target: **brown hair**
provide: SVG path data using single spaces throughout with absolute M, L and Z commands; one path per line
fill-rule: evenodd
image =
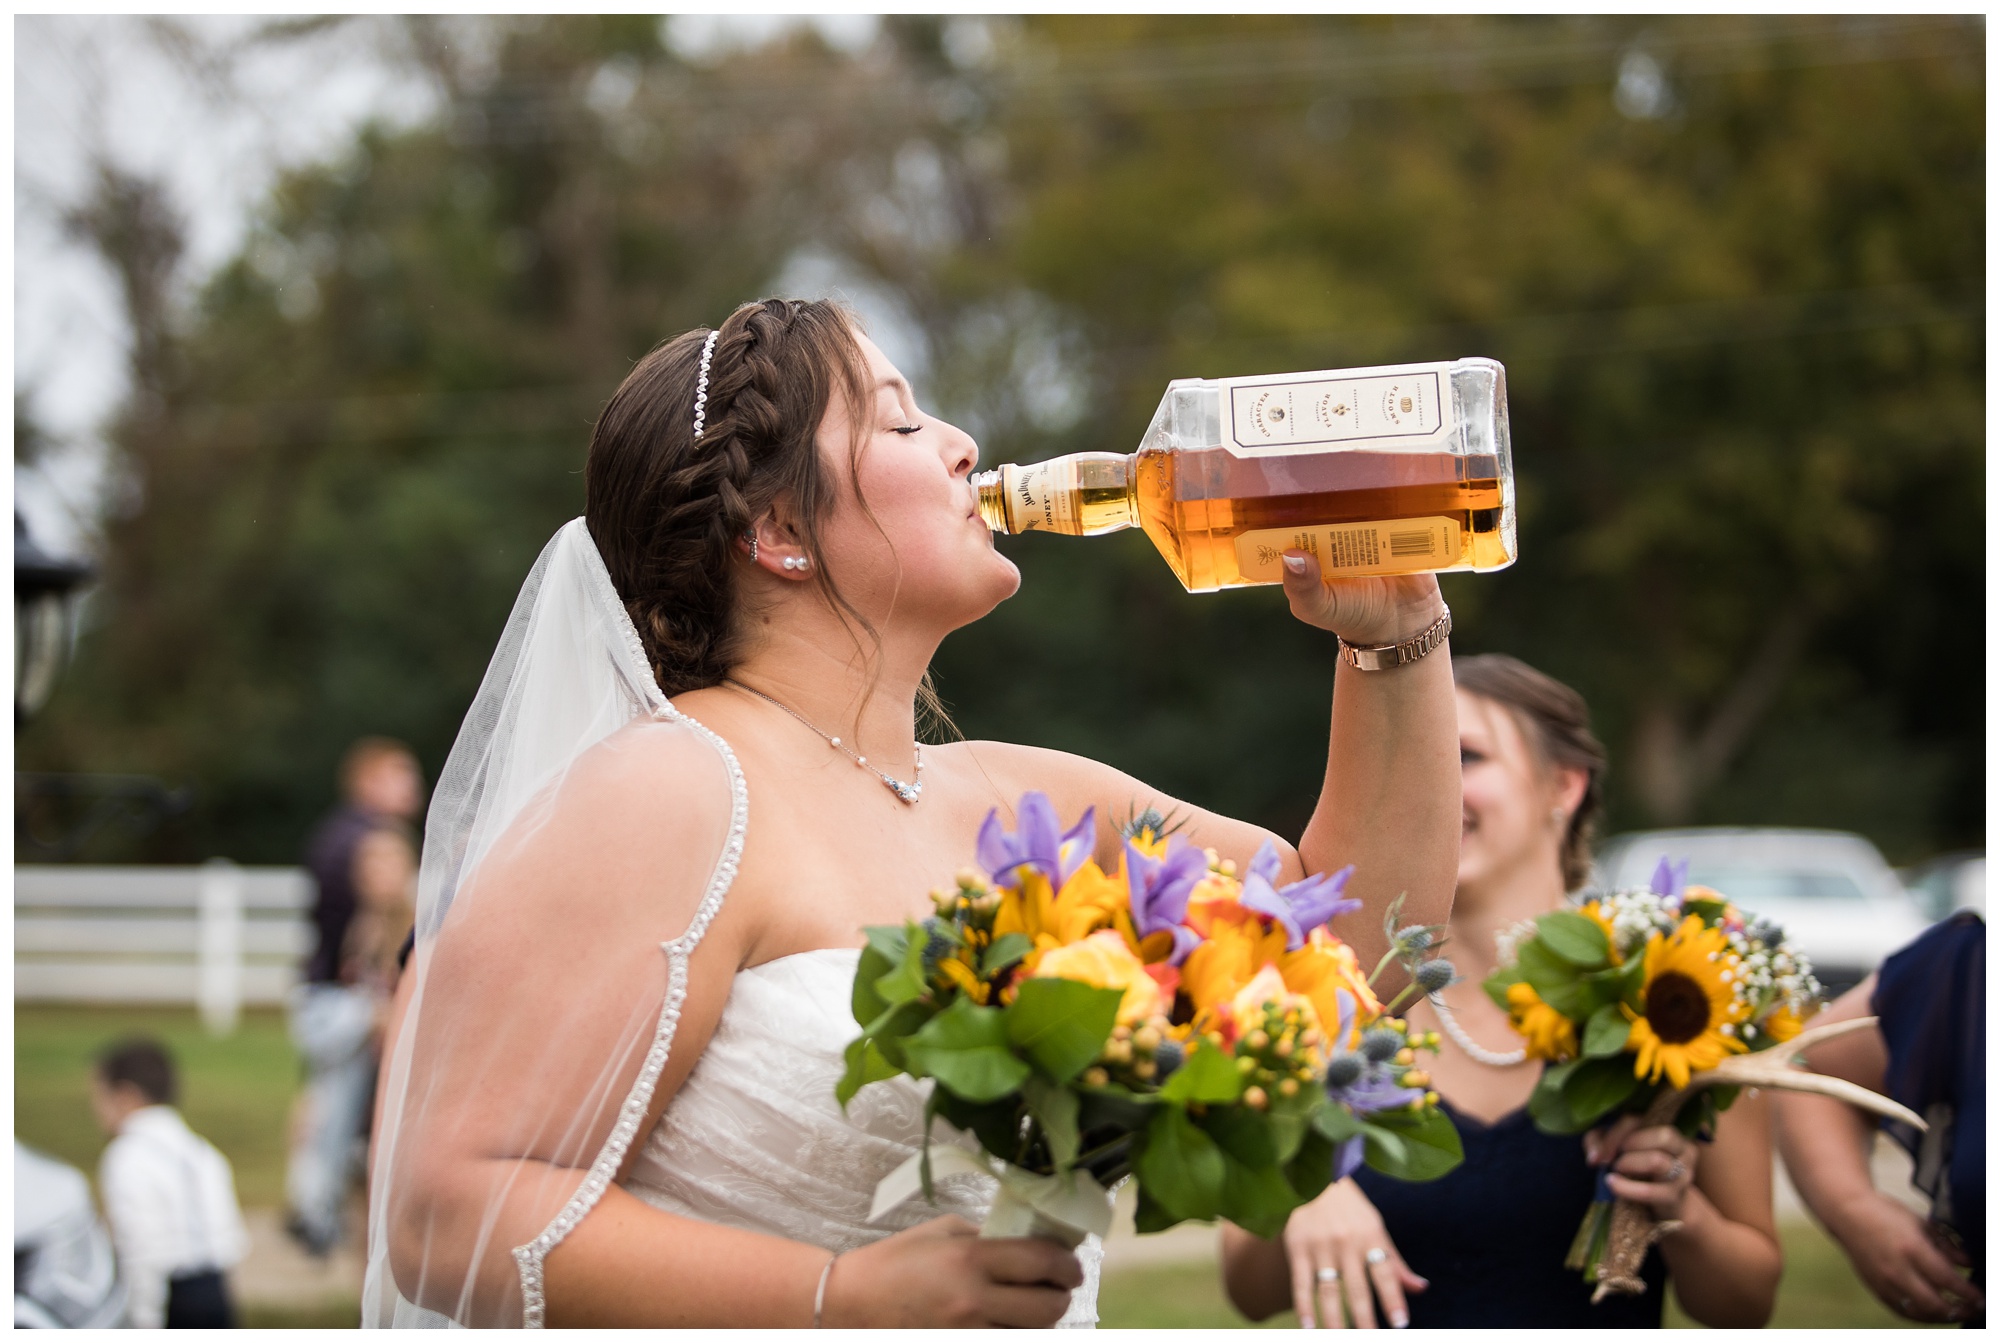
M 95 1065 L 97 1073 L 107 1087 L 133 1085 L 151 1104 L 172 1104 L 179 1098 L 176 1073 L 171 1057 L 158 1041 L 144 1037 L 130 1037 L 108 1046 L 98 1054 Z
M 694 408 L 705 329 L 668 339 L 643 358 L 614 394 L 594 427 L 585 472 L 587 526 L 639 634 L 660 687 L 668 697 L 719 684 L 742 658 L 737 543 L 781 494 L 790 494 L 799 541 L 812 561 L 808 579 L 835 610 L 879 644 L 877 633 L 836 588 L 821 548 L 818 524 L 837 498 L 817 447 L 817 432 L 836 393 L 844 397 L 858 418 L 848 467 L 859 500 L 860 417 L 867 402 L 867 373 L 853 315 L 834 302 L 766 299 L 743 304 L 719 327 L 708 373 L 703 436 L 693 437 Z M 927 676 L 919 694 L 920 713 L 934 721 L 942 714 Z
M 1586 776 L 1586 790 L 1571 817 L 1560 850 L 1565 889 L 1575 891 L 1587 881 L 1591 864 L 1591 846 L 1603 800 L 1603 780 L 1608 760 L 1606 750 L 1590 729 L 1588 704 L 1576 690 L 1505 654 L 1483 654 L 1453 659 L 1456 687 L 1510 710 L 1539 760 L 1548 767 L 1581 770 Z
M 740 658 L 741 629 L 737 618 L 736 543 L 781 493 L 791 493 L 802 546 L 813 561 L 810 580 L 832 597 L 815 523 L 834 498 L 816 447 L 817 430 L 837 390 L 859 406 L 866 376 L 849 316 L 832 304 L 769 299 L 742 305 L 721 325 L 710 361 L 703 438 L 693 437 L 694 406 L 705 330 L 689 331 L 658 346 L 636 366 L 607 404 L 593 431 L 585 473 L 587 525 L 640 635 L 662 691 L 669 696 L 719 683 Z

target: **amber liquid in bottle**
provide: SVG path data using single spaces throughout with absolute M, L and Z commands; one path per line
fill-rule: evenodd
M 1497 456 L 1436 451 L 1339 450 L 1252 458 L 1217 448 L 1143 451 L 1133 455 L 1089 453 L 985 473 L 978 482 L 982 515 L 996 531 L 1095 535 L 1136 525 L 1145 531 L 1188 591 L 1206 592 L 1282 581 L 1281 554 L 1290 549 L 1316 556 L 1326 578 L 1497 568 L 1510 560 L 1501 530 L 1503 485 Z

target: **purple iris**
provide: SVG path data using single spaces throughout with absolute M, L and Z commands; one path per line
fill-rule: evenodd
M 1151 858 L 1128 841 L 1125 858 L 1135 930 L 1142 938 L 1161 931 L 1171 932 L 1174 944 L 1167 963 L 1178 966 L 1200 942 L 1199 936 L 1184 925 L 1189 895 L 1207 872 L 1207 855 L 1179 836 L 1170 839 L 1164 859 Z
M 1684 859 L 1676 863 L 1666 857 L 1662 857 L 1651 879 L 1650 893 L 1665 898 L 1672 898 L 1680 895 L 1686 885 L 1689 861 Z
M 1047 796 L 1037 790 L 1023 794 L 1017 811 L 1018 831 L 1010 834 L 1001 824 L 997 809 L 991 810 L 982 825 L 977 842 L 977 857 L 997 885 L 1009 888 L 1019 887 L 1023 867 L 1041 871 L 1054 890 L 1059 890 L 1089 856 L 1094 846 L 1095 833 L 1094 808 L 1088 809 L 1076 825 L 1066 832 L 1059 831 L 1059 817 Z
M 1343 897 L 1344 888 L 1354 869 L 1351 865 L 1333 873 L 1310 876 L 1279 889 L 1272 884 L 1282 865 L 1273 842 L 1266 840 L 1252 860 L 1243 884 L 1239 903 L 1281 923 L 1287 931 L 1287 950 L 1296 950 L 1303 945 L 1310 931 L 1329 922 L 1333 917 L 1362 908 L 1361 900 Z

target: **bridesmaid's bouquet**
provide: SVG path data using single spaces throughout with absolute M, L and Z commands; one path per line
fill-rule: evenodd
M 1685 883 L 1686 865 L 1662 861 L 1648 889 L 1604 893 L 1576 909 L 1545 914 L 1502 936 L 1502 964 L 1482 985 L 1545 1068 L 1527 1107 L 1538 1128 L 1553 1134 L 1577 1134 L 1625 1114 L 1643 1115 L 1649 1124 L 1673 1123 L 1690 1136 L 1709 1130 L 1745 1085 L 1816 1091 L 1885 1113 L 1892 1103 L 1852 1085 L 1795 1069 L 1790 1061 L 1801 1049 L 1832 1035 L 1873 1024 L 1871 1018 L 1810 1032 L 1803 1027 L 1819 1005 L 1820 990 L 1807 956 L 1788 941 L 1780 927 L 1740 910 L 1718 891 Z M 1598 1286 L 1594 1298 L 1645 1289 L 1637 1274 L 1649 1246 L 1674 1225 L 1656 1223 L 1638 1203 L 1612 1199 L 1600 1179 L 1599 1194 L 1579 1230 L 1567 1263 Z
M 932 895 L 937 912 L 921 922 L 868 928 L 851 1001 L 862 1034 L 850 1045 L 837 1095 L 843 1106 L 866 1084 L 904 1074 L 934 1080 L 926 1112 L 976 1139 L 979 1151 L 932 1143 L 877 1188 L 876 1217 L 943 1175 L 978 1168 L 999 1177 L 1000 1190 L 986 1235 L 1046 1235 L 1071 1245 L 1110 1226 L 1108 1185 L 1135 1176 L 1139 1231 L 1222 1217 L 1266 1238 L 1279 1235 L 1290 1212 L 1363 1164 L 1404 1180 L 1434 1179 L 1460 1162 L 1460 1145 L 1412 1051 L 1436 1046 L 1435 1037 L 1415 1038 L 1375 995 L 1372 982 L 1397 958 L 1425 988 L 1450 982 L 1449 964 L 1421 959 L 1437 929 L 1390 927 L 1392 952 L 1369 974 L 1326 924 L 1361 905 L 1342 894 L 1351 869 L 1278 887 L 1279 856 L 1267 843 L 1244 872 L 1172 834 L 1151 810 L 1129 824 L 1119 870 L 1107 874 L 1094 859 L 1094 811 L 1065 832 L 1044 794 L 1023 796 L 1013 834 L 990 812 L 977 839 L 979 865 Z

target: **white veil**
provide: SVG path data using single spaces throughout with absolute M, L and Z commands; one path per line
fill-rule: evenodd
M 541 1259 L 581 1221 L 617 1174 L 646 1118 L 685 992 L 687 962 L 733 876 L 746 818 L 741 774 L 726 744 L 667 703 L 583 519 L 578 517 L 557 531 L 528 574 L 429 805 L 420 873 L 412 991 L 390 1050 L 372 1155 L 363 1326 L 541 1323 Z

